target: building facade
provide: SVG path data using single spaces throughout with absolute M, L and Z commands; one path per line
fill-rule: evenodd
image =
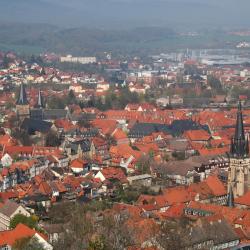
M 241 103 L 239 103 L 237 114 L 237 119 L 236 123 L 235 134 L 231 142 L 231 147 L 229 155 L 228 183 L 228 191 L 232 190 L 235 197 L 242 196 L 250 187 L 249 171 L 250 167 L 249 147 L 249 143 L 248 138 L 245 134 L 243 121 L 243 117 L 242 112 Z

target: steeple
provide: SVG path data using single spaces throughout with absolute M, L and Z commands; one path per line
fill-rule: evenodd
M 235 130 L 235 134 L 231 142 L 231 148 L 230 153 L 232 157 L 241 158 L 243 158 L 249 155 L 249 151 L 248 138 L 245 137 L 243 119 L 241 102 L 239 102 L 237 114 L 237 118 Z
M 235 134 L 234 139 L 236 140 L 245 139 L 244 130 L 243 119 L 242 112 L 242 108 L 241 103 L 239 100 L 237 115 L 237 119 L 236 123 Z
M 39 88 L 38 97 L 37 103 L 36 107 L 39 108 L 44 108 L 44 104 L 42 94 L 40 89 Z
M 23 84 L 23 82 L 20 87 L 19 95 L 17 100 L 16 105 L 27 105 L 29 104 L 26 93 L 25 88 Z
M 230 186 L 230 187 L 227 199 L 227 206 L 230 207 L 234 207 L 234 196 L 232 186 Z

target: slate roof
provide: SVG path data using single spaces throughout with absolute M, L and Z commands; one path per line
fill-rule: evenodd
M 70 144 L 70 148 L 75 152 L 77 152 L 79 145 L 80 145 L 82 151 L 85 152 L 89 152 L 90 150 L 91 145 L 91 141 L 87 139 L 82 139 L 84 140 L 77 141 Z
M 200 224 L 187 230 L 184 237 L 186 240 L 186 242 L 190 242 L 188 246 L 193 246 L 194 244 L 198 244 L 208 240 L 213 240 L 215 246 L 216 245 L 222 244 L 224 243 L 234 241 L 239 239 L 236 233 L 226 220 L 222 219 L 221 220 L 213 221 L 213 223 L 209 223 L 206 219 L 202 219 Z
M 209 134 L 209 127 L 206 125 L 201 125 L 191 120 L 175 120 L 170 126 L 170 130 L 172 135 L 174 136 L 178 136 L 182 134 L 186 131 L 191 130 L 204 130 L 208 132 Z
M 44 119 L 47 120 L 53 120 L 57 119 L 66 118 L 68 114 L 68 111 L 63 109 L 51 109 L 47 110 L 44 110 Z
M 47 133 L 50 129 L 52 125 L 52 123 L 40 120 L 33 119 L 27 118 L 25 118 L 21 126 L 21 128 L 27 130 L 27 131 L 29 134 L 33 134 L 35 132 Z
M 139 138 L 150 135 L 151 134 L 155 132 L 164 132 L 169 134 L 171 132 L 168 125 L 163 124 L 151 123 L 136 123 L 129 132 L 128 137 L 133 138 Z
M 128 136 L 131 138 L 139 138 L 150 135 L 151 134 L 155 132 L 163 132 L 169 134 L 173 136 L 178 136 L 182 135 L 185 131 L 192 130 L 204 130 L 208 132 L 209 132 L 209 127 L 206 125 L 201 125 L 191 120 L 176 120 L 170 125 L 161 124 L 155 123 L 136 123 L 132 128 L 130 131 Z
M 64 131 L 64 135 L 74 136 L 78 135 L 76 136 L 89 137 L 94 137 L 98 135 L 99 133 L 98 129 L 94 128 L 86 131 L 80 131 L 79 129 L 75 129 L 69 130 L 65 132 Z
M 31 109 L 30 111 L 30 115 L 31 119 L 42 120 L 43 120 L 44 114 L 43 110 L 41 109 Z
M 71 118 L 68 111 L 64 109 L 49 109 L 45 110 L 36 108 L 35 109 L 31 109 L 30 113 L 30 117 L 33 119 L 42 120 L 54 120 L 67 118 Z
M 20 205 L 15 202 L 9 200 L 8 199 L 0 209 L 0 213 L 1 213 L 7 216 L 8 217 L 9 217 L 17 210 Z

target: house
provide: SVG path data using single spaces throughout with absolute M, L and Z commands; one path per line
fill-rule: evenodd
M 0 138 L 0 144 L 2 147 L 7 146 L 12 146 L 16 145 L 16 142 L 10 135 L 6 134 L 5 135 L 1 135 Z
M 47 195 L 43 194 L 39 192 L 36 193 L 31 195 L 29 195 L 25 197 L 21 200 L 25 205 L 26 206 L 30 208 L 44 208 L 47 212 L 51 205 L 51 198 Z
M 152 183 L 152 176 L 148 174 L 145 174 L 141 175 L 131 176 L 127 177 L 127 179 L 130 185 L 145 186 L 150 187 Z
M 108 91 L 110 87 L 110 84 L 107 82 L 98 82 L 96 88 L 101 90 L 102 91 Z
M 184 184 L 184 185 L 198 182 L 203 180 L 207 178 L 211 174 L 213 170 L 218 169 L 227 169 L 229 162 L 227 157 L 221 156 L 193 156 L 185 160 L 170 161 L 165 164 L 161 167 L 156 168 L 152 170 L 156 176 L 163 177 L 167 177 L 175 183 L 180 184 Z
M 171 132 L 169 126 L 164 124 L 152 123 L 136 123 L 131 129 L 129 132 L 128 137 L 132 140 L 146 136 L 150 135 L 153 133 L 158 132 L 162 132 L 168 134 Z
M 30 216 L 30 213 L 21 205 L 9 200 L 8 200 L 1 204 L 0 205 L 0 231 L 8 230 L 10 225 L 10 222 L 13 217 L 18 214 L 21 214 L 26 216 Z
M 95 153 L 96 150 L 95 149 L 94 143 L 92 142 L 87 138 L 86 139 L 74 140 L 76 141 L 65 143 L 67 144 L 65 147 L 67 153 L 70 158 L 73 159 L 82 158 L 83 156 L 88 158 L 92 158 Z
M 129 144 L 129 140 L 127 135 L 122 129 L 118 128 L 112 133 L 111 137 L 112 136 L 117 143 L 118 145 L 123 144 Z
M 189 130 L 184 132 L 183 136 L 190 140 L 192 142 L 207 144 L 208 144 L 209 140 L 211 139 L 211 135 L 208 132 L 204 130 Z
M 145 211 L 154 211 L 165 212 L 173 206 L 177 204 L 188 204 L 192 201 L 196 200 L 201 202 L 205 204 L 210 202 L 225 205 L 227 198 L 227 193 L 225 188 L 218 178 L 212 176 L 202 182 L 196 184 L 192 184 L 188 186 L 180 186 L 162 189 L 162 194 L 156 195 L 143 195 L 145 194 L 140 195 L 137 201 L 137 205 L 141 207 Z
M 178 95 L 175 95 L 171 97 L 170 100 L 171 105 L 174 106 L 182 105 L 183 103 L 183 98 Z
M 40 233 L 35 230 L 30 228 L 25 225 L 21 223 L 17 225 L 15 229 L 0 232 L 0 249 L 3 250 L 12 250 L 16 242 L 19 240 L 26 238 L 34 239 L 35 240 L 42 245 L 44 250 L 53 250 L 53 246 L 49 244 L 46 239 L 46 236 Z
M 1 159 L 1 163 L 3 167 L 7 167 L 11 165 L 13 161 L 12 157 L 7 153 L 6 154 L 5 153 Z
M 215 219 L 202 218 L 197 221 L 195 225 L 188 229 L 184 230 L 183 235 L 188 245 L 185 244 L 184 249 L 188 250 L 199 249 L 231 249 L 239 244 L 239 237 L 229 223 L 223 218 Z
M 163 107 L 163 108 L 167 107 L 170 103 L 170 98 L 169 97 L 165 98 L 166 97 L 163 97 L 156 99 L 156 105 L 159 107 Z
M 83 172 L 87 173 L 86 169 L 87 170 L 88 170 L 87 166 L 88 164 L 87 162 L 79 158 L 74 160 L 70 163 L 70 167 L 73 173 L 76 174 L 85 173 Z
M 247 191 L 244 195 L 239 197 L 234 200 L 235 206 L 238 207 L 248 209 L 250 208 L 250 191 Z
M 43 225 L 45 226 L 43 227 L 48 235 L 49 241 L 49 243 L 53 244 L 54 243 L 58 241 L 59 237 L 63 236 L 64 230 L 64 228 L 62 224 L 45 224 L 47 225 Z
M 122 184 L 127 184 L 128 181 L 126 176 L 124 172 L 121 168 L 111 167 L 106 167 L 108 168 L 104 168 L 98 172 L 95 176 L 95 179 L 100 179 L 102 182 L 107 181 L 118 181 Z

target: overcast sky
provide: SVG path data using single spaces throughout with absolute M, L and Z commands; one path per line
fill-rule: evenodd
M 125 28 L 147 26 L 180 27 L 192 30 L 192 29 L 205 27 L 214 28 L 239 28 L 250 27 L 250 19 L 249 15 L 250 7 L 250 0 L 0 0 L 0 21 L 11 22 L 30 22 L 34 23 L 39 22 L 59 25 L 67 27 L 72 26 L 76 27 L 83 26 L 87 27 L 110 28 Z

